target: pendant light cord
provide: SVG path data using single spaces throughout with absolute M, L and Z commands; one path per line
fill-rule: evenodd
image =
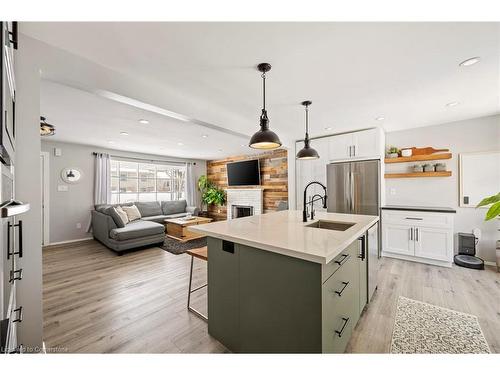
M 308 139 L 308 105 L 305 105 L 306 119 L 306 139 Z
M 265 81 L 266 77 L 265 72 L 262 74 L 263 82 L 263 108 L 265 111 L 265 103 L 266 105 L 265 96 L 266 93 L 265 88 Z

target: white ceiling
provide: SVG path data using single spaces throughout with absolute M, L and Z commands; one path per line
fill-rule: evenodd
M 311 134 L 315 136 L 335 132 L 381 125 L 388 131 L 424 126 L 500 113 L 499 85 L 500 23 L 28 23 L 21 26 L 23 33 L 123 74 L 162 86 L 166 92 L 175 92 L 186 100 L 205 104 L 193 106 L 173 104 L 167 109 L 237 132 L 250 135 L 257 130 L 261 104 L 261 78 L 254 65 L 267 61 L 274 67 L 268 74 L 268 108 L 271 128 L 283 138 L 293 140 L 303 137 L 303 110 L 299 102 L 309 98 L 313 103 L 310 109 Z M 76 127 L 64 129 L 65 124 L 55 120 L 74 122 L 81 118 L 78 128 L 91 127 L 92 120 L 98 122 L 108 138 L 123 130 L 124 123 L 137 127 L 130 118 L 135 119 L 139 113 L 109 100 L 90 98 L 85 93 L 44 83 L 42 109 L 47 105 L 62 141 L 72 137 Z M 160 120 L 154 116 L 160 127 L 151 131 L 150 135 L 131 137 L 123 147 L 146 147 L 157 150 L 166 144 L 171 156 L 208 157 L 240 151 L 242 139 L 229 135 L 222 142 L 199 142 L 199 129 L 187 129 L 186 123 L 166 119 Z M 103 145 L 103 133 L 87 131 L 84 138 L 89 143 Z M 172 147 L 164 136 L 170 129 L 180 142 L 187 144 L 184 148 Z M 458 63 L 472 56 L 481 56 L 481 63 L 462 69 Z M 83 94 L 87 100 L 98 100 L 97 110 L 76 104 Z M 457 107 L 445 107 L 451 101 L 461 102 Z M 58 105 L 63 95 L 67 107 Z M 385 116 L 385 121 L 375 121 L 378 116 Z M 57 81 L 57 69 L 50 76 Z
M 206 159 L 216 159 L 226 155 L 233 155 L 249 152 L 247 144 L 245 139 L 187 122 L 177 120 L 139 109 L 135 107 L 109 100 L 88 92 L 49 81 L 42 80 L 41 87 L 41 110 L 48 123 L 56 125 L 56 135 L 44 139 L 91 145 L 107 148 L 141 153 L 173 156 L 185 158 Z M 139 119 L 147 119 L 150 124 L 140 124 Z M 124 131 L 129 135 L 120 135 Z

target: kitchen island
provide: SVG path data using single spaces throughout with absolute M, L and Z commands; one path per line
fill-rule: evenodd
M 366 231 L 379 221 L 379 216 L 339 214 L 318 212 L 315 220 L 303 224 L 301 211 L 289 210 L 195 226 L 192 230 L 208 236 L 208 332 L 233 352 L 254 353 L 336 353 L 344 351 L 352 331 L 368 300 L 368 263 L 366 255 L 367 242 Z

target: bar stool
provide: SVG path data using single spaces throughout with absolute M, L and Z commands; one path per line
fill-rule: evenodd
M 195 309 L 190 306 L 190 298 L 192 293 L 207 286 L 209 284 L 205 284 L 196 288 L 192 290 L 191 288 L 192 284 L 192 277 L 193 271 L 194 257 L 208 262 L 207 247 L 202 247 L 204 248 L 193 249 L 185 252 L 191 256 L 190 274 L 189 279 L 188 295 L 187 306 L 188 310 L 207 322 L 208 321 L 208 317 L 204 315 Z

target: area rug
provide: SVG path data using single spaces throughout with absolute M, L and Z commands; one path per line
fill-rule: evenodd
M 206 237 L 192 240 L 184 243 L 180 242 L 169 237 L 165 236 L 164 244 L 160 247 L 165 250 L 171 253 L 176 255 L 181 254 L 191 249 L 200 248 L 206 246 L 207 242 Z
M 407 354 L 419 353 L 424 354 L 455 354 L 478 353 L 491 353 L 476 316 L 440 307 L 400 296 L 398 302 L 390 353 Z

